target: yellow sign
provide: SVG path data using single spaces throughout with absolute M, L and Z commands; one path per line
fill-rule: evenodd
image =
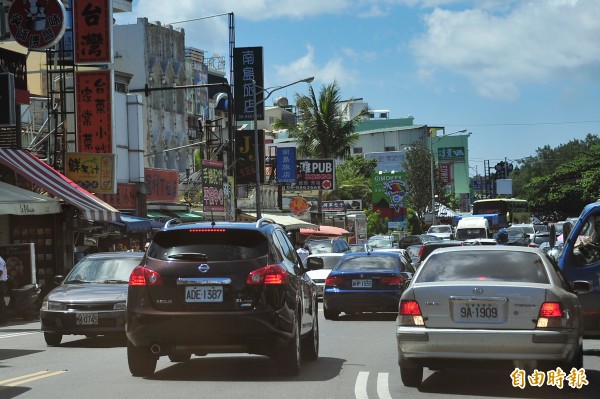
M 96 153 L 66 153 L 66 176 L 83 188 L 92 193 L 115 193 L 116 182 L 115 168 L 116 170 L 116 158 L 114 154 Z

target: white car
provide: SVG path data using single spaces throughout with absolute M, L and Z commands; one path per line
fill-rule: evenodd
M 559 366 L 567 373 L 573 368 L 583 368 L 583 324 L 581 304 L 576 293 L 590 292 L 591 287 L 588 281 L 576 281 L 572 288 L 546 255 L 537 248 L 524 247 L 474 245 L 443 248 L 433 251 L 416 272 L 409 286 L 401 296 L 396 334 L 401 379 L 405 386 L 421 386 L 424 366 L 432 369 L 457 368 L 484 363 L 490 367 L 512 366 L 530 371 L 537 369 L 553 370 Z
M 428 228 L 426 235 L 427 234 L 432 235 L 439 237 L 439 238 L 449 240 L 453 238 L 453 229 L 451 225 L 433 225 Z
M 322 298 L 326 279 L 329 274 L 338 261 L 345 253 L 319 253 L 307 256 L 303 263 L 307 267 L 311 269 L 306 273 L 315 283 L 317 287 L 317 293 L 319 298 Z

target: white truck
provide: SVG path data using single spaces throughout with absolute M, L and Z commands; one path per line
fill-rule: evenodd
M 474 217 L 464 217 L 459 220 L 456 227 L 455 236 L 456 240 L 484 239 L 488 239 L 493 238 L 490 229 L 489 221 L 484 217 L 472 216 Z

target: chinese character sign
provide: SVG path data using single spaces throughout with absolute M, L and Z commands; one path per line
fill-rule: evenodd
M 256 112 L 257 120 L 264 120 L 264 93 L 263 62 L 262 47 L 246 47 L 242 48 L 234 48 L 234 79 L 235 83 L 234 92 L 236 117 L 237 121 L 252 121 Z M 256 103 L 253 98 L 256 93 Z M 255 87 L 257 92 L 254 93 Z
M 276 179 L 277 183 L 294 183 L 296 178 L 296 147 L 278 147 L 276 153 L 277 166 L 276 173 Z
M 178 201 L 178 196 L 179 174 L 176 170 L 159 169 L 151 168 L 144 168 L 144 176 L 146 188 L 146 197 L 147 201 L 162 201 L 171 202 Z
M 438 160 L 457 161 L 465 162 L 465 152 L 464 147 L 442 147 L 437 149 L 438 155 Z
M 224 163 L 219 161 L 203 160 L 202 165 L 203 171 L 202 175 L 203 189 L 203 211 L 212 211 L 223 212 L 225 209 L 225 200 L 223 180 Z
M 237 184 L 256 184 L 256 166 L 254 132 L 253 130 L 236 130 L 235 135 L 235 144 L 236 148 L 235 152 L 238 159 L 236 166 L 236 174 Z M 259 176 L 260 184 L 264 182 L 264 130 L 258 130 L 259 162 Z
M 75 153 L 67 153 L 65 164 L 66 176 L 88 191 L 95 193 L 114 193 L 116 184 L 116 174 L 115 172 L 116 158 L 114 154 L 97 154 Z
M 97 194 L 98 197 L 115 208 L 121 210 L 136 210 L 137 197 L 136 184 L 134 183 L 117 183 L 117 192 L 114 194 Z
M 61 0 L 51 0 L 39 1 L 31 0 L 27 1 L 19 0 L 14 0 L 8 12 L 8 27 L 15 41 L 24 47 L 38 50 L 48 48 L 59 42 L 63 35 L 66 29 L 66 12 Z
M 334 161 L 330 159 L 306 159 L 304 160 L 296 160 L 296 177 L 295 182 L 285 187 L 290 190 L 333 190 L 335 181 L 334 179 L 335 173 Z
M 453 181 L 452 168 L 452 164 L 448 163 L 439 163 L 438 168 L 440 179 L 447 185 L 451 185 Z
M 112 31 L 113 21 L 111 0 L 78 0 L 73 2 L 74 55 L 76 64 L 100 64 L 113 62 L 112 53 Z
M 77 147 L 79 153 L 113 153 L 113 146 L 112 133 L 113 129 L 112 112 L 112 85 L 113 70 L 101 70 L 97 71 L 75 72 L 76 88 Z

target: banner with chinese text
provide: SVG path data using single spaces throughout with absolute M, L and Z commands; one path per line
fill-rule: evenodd
M 65 165 L 66 176 L 91 193 L 114 193 L 116 186 L 116 158 L 115 154 L 100 154 L 78 153 L 67 153 Z
M 76 104 L 77 144 L 79 153 L 114 153 L 112 136 L 113 128 L 112 112 L 113 70 L 99 70 L 97 71 L 75 72 L 76 86 Z
M 234 90 L 236 121 L 253 121 L 256 112 L 257 120 L 264 120 L 264 94 L 263 51 L 263 47 L 245 47 L 241 48 L 234 48 L 233 58 L 234 66 L 234 79 L 235 83 Z M 254 92 L 256 87 L 256 93 Z
M 113 62 L 112 39 L 112 28 L 113 24 L 112 5 L 112 0 L 78 0 L 73 2 L 73 18 L 74 52 L 75 64 L 108 64 Z
M 202 160 L 202 167 L 203 168 L 202 175 L 203 197 L 203 209 L 205 212 L 210 211 L 221 212 L 225 212 L 225 199 L 223 183 L 224 163 L 220 161 L 206 160 Z
M 154 201 L 177 202 L 178 198 L 179 173 L 175 170 L 148 168 L 144 168 L 144 176 L 146 187 L 146 201 Z

